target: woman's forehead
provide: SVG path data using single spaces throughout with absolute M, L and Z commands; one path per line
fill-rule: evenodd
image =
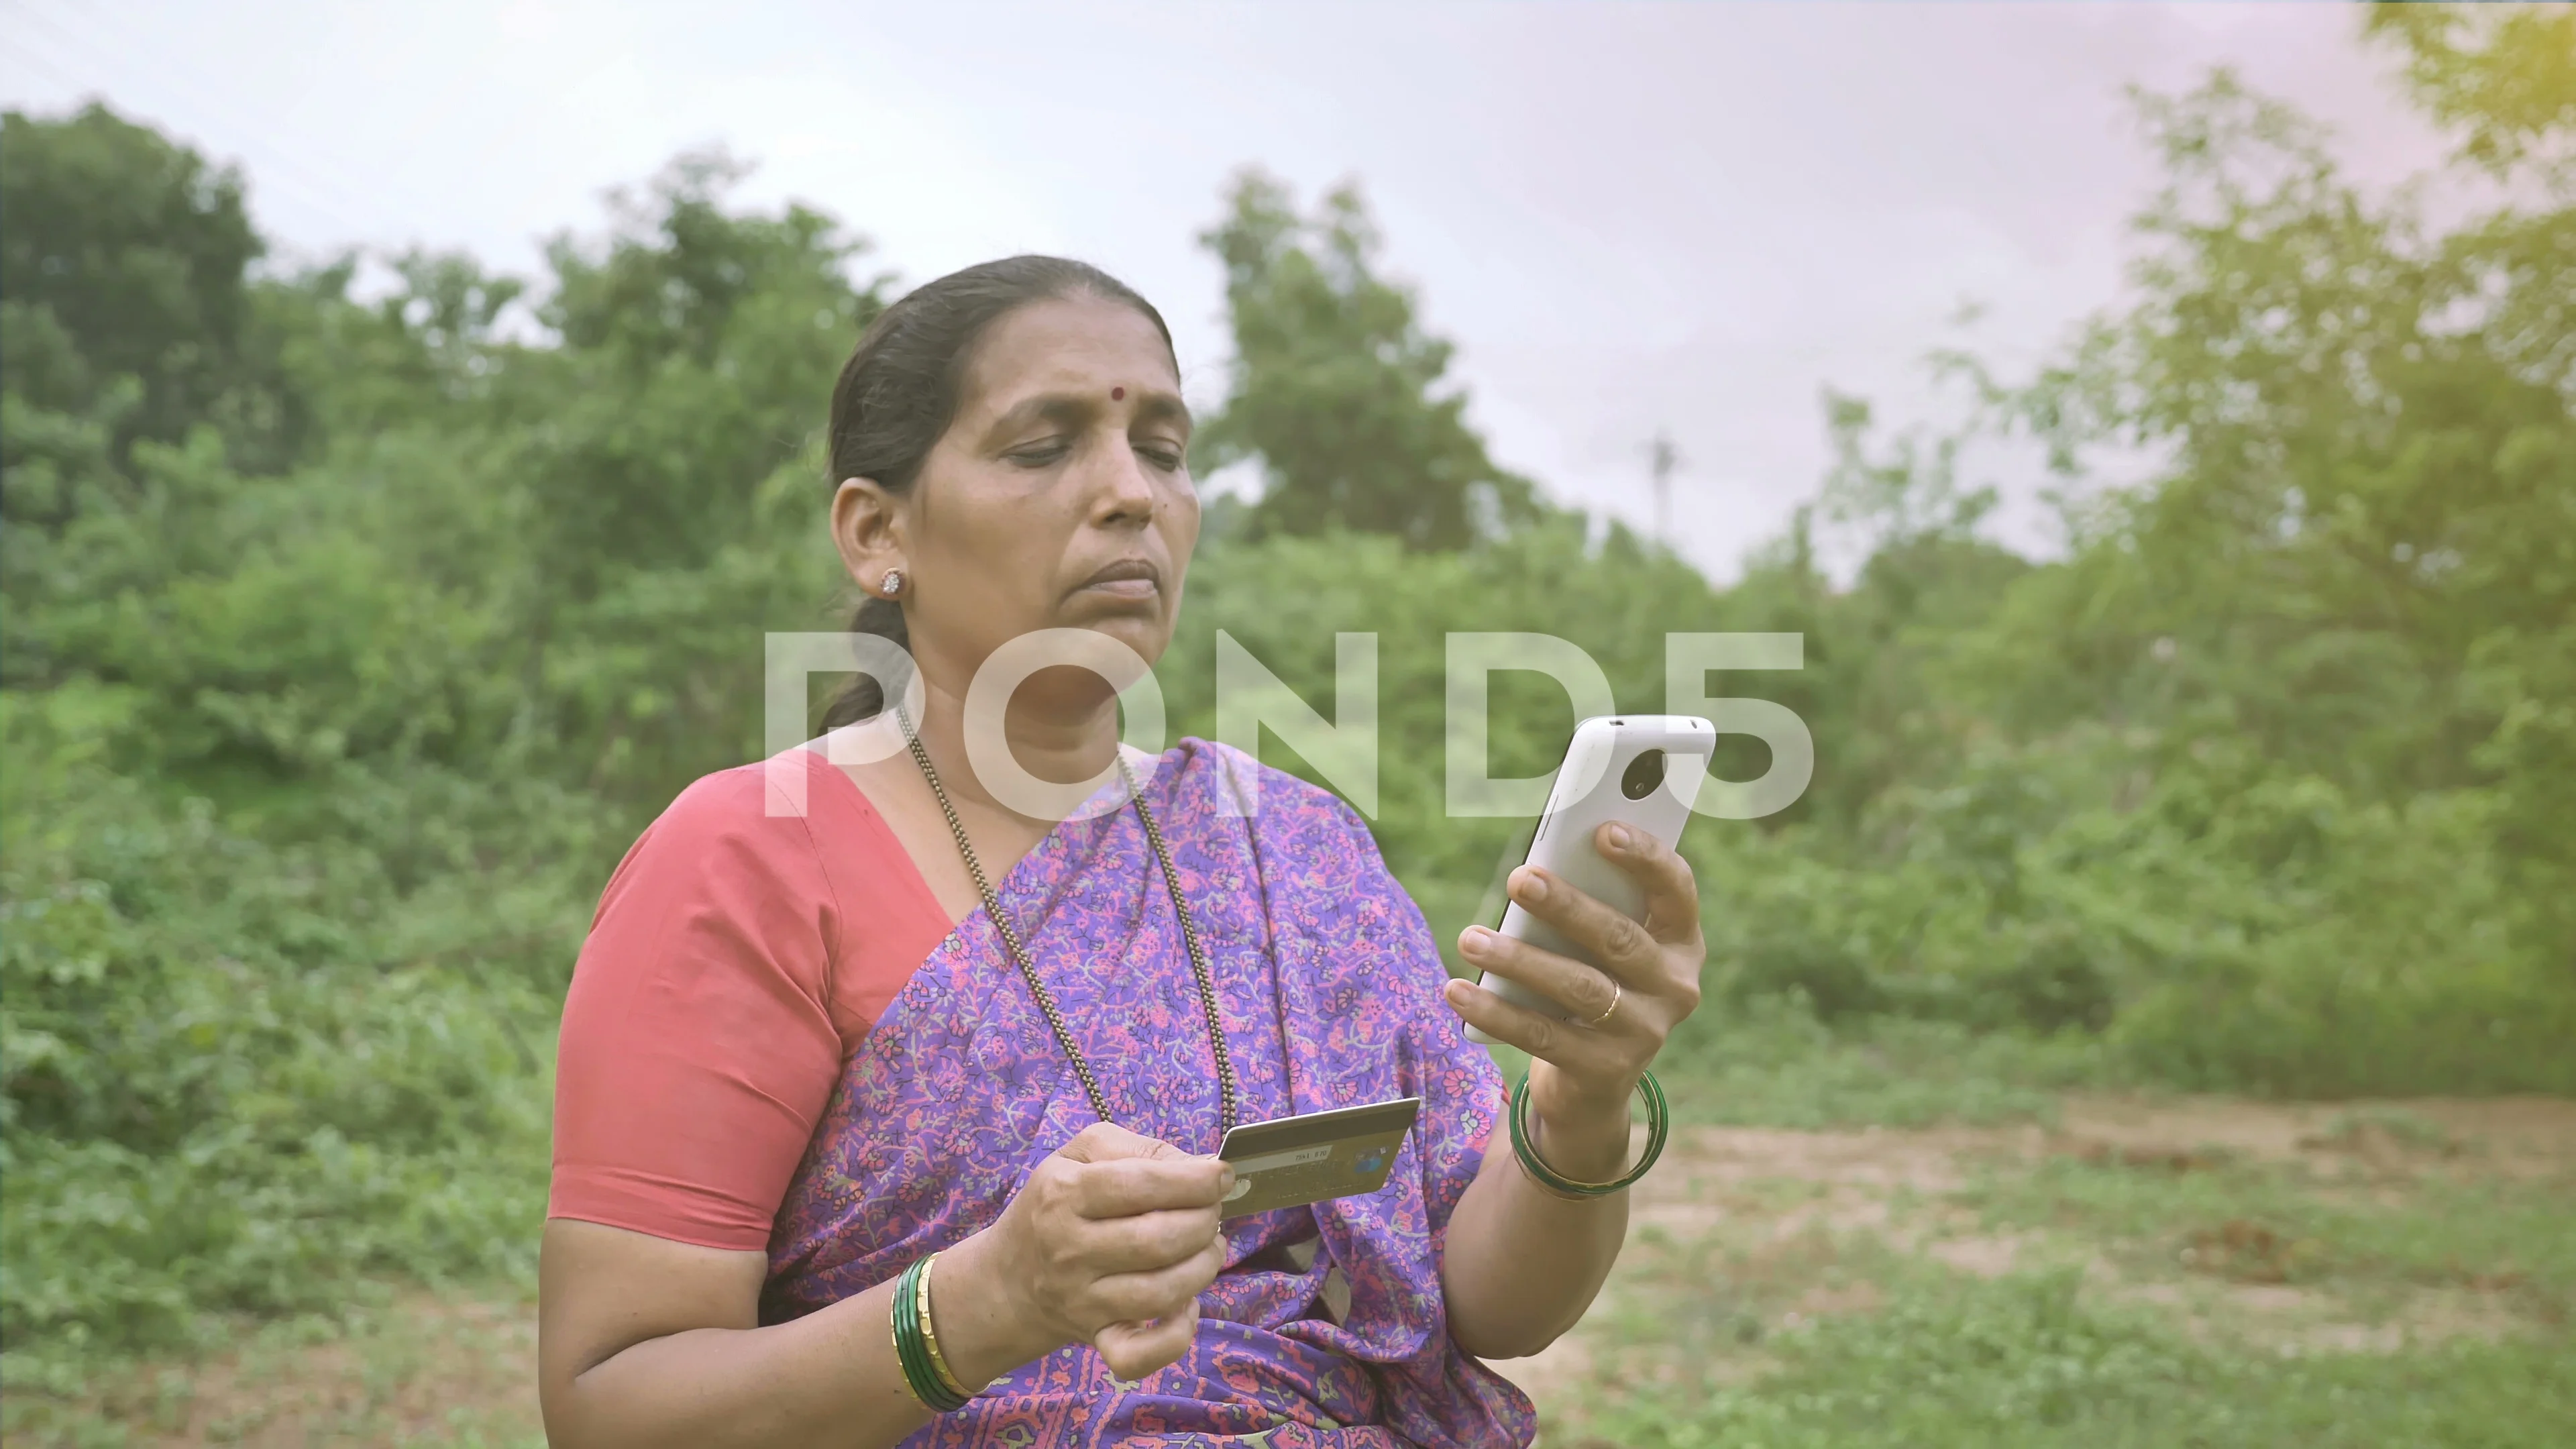
M 1153 322 L 1129 305 L 1093 297 L 1055 298 L 1021 307 L 995 322 L 976 350 L 964 382 L 961 411 L 1000 413 L 1031 394 L 1110 389 L 1121 386 L 1150 389 L 1177 388 L 1178 380 L 1168 346 Z

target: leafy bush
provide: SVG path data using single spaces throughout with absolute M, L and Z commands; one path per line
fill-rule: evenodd
M 1444 635 L 1547 631 L 1590 651 L 1625 709 L 1661 709 L 1668 631 L 1799 633 L 1807 667 L 1711 682 L 1794 708 L 1818 742 L 1807 796 L 1763 822 L 1698 821 L 1691 832 L 1717 991 L 1669 1060 L 1725 1110 L 1798 1120 L 2026 1113 L 2066 1082 L 2129 1079 L 2286 1093 L 2576 1089 L 2576 832 L 2576 368 L 2570 368 L 2568 108 L 2544 101 L 2576 25 L 2547 15 L 2387 20 L 2427 110 L 2466 136 L 2455 166 L 2503 172 L 2499 209 L 2443 229 L 2345 183 L 2308 125 L 2226 79 L 2144 107 L 2169 183 L 2145 211 L 2133 299 L 2017 382 L 1952 358 L 1976 404 L 1950 436 L 1886 435 L 1859 399 L 1828 397 L 1835 460 L 1822 499 L 1724 588 L 1634 534 L 1554 508 L 1487 456 L 1408 290 L 1377 278 L 1375 234 L 1354 191 L 1302 220 L 1280 186 L 1248 178 L 1206 241 L 1224 259 L 1240 366 L 1205 438 L 1269 475 L 1281 507 L 1214 505 L 1178 641 L 1159 669 L 1178 729 L 1210 734 L 1218 630 L 1330 713 L 1336 631 L 1380 638 L 1379 841 L 1444 938 L 1484 911 L 1529 822 L 1445 817 Z M 835 369 L 892 284 L 854 273 L 866 244 L 809 208 L 733 209 L 734 163 L 688 156 L 618 206 L 605 237 L 558 239 L 543 279 L 496 277 L 467 256 L 402 255 L 390 296 L 353 296 L 354 260 L 265 272 L 239 177 L 96 106 L 53 121 L 10 113 L 0 143 L 0 739 L 6 1333 L 127 1343 L 180 1332 L 198 1310 L 318 1302 L 358 1271 L 465 1272 L 522 1260 L 540 1208 L 551 1023 L 589 905 L 621 848 L 692 778 L 759 753 L 763 631 L 837 625 L 817 431 Z M 1967 443 L 1999 433 L 2039 444 L 2060 472 L 2066 555 L 2023 559 L 1976 534 L 1992 494 L 1960 476 Z M 1509 671 L 1494 680 L 1492 773 L 1545 772 L 1570 720 L 1554 683 Z M 1837 529 L 1866 561 L 1844 582 L 1816 562 Z M 2090 464 L 2106 447 L 2153 474 L 2113 487 Z M 1760 773 L 1763 750 L 1732 739 L 1719 773 Z
M 0 866 L 0 1062 L 5 1062 L 6 1245 L 0 1326 L 13 1346 L 93 1337 L 118 1344 L 178 1338 L 205 1309 L 281 1310 L 333 1303 L 351 1273 L 395 1271 L 429 1277 L 525 1265 L 541 1205 L 550 1098 L 546 1034 L 553 978 L 523 942 L 514 956 L 489 944 L 512 903 L 401 892 L 363 849 L 271 845 L 224 827 L 201 799 L 170 807 L 94 764 L 45 757 L 46 723 L 10 700 L 5 866 Z M 433 938 L 484 949 L 421 955 L 417 945 Z

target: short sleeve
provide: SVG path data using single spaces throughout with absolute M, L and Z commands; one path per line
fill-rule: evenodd
M 560 1034 L 550 1216 L 592 1221 L 704 1247 L 764 1250 L 775 1213 L 837 1079 L 844 1046 L 831 1007 L 840 907 L 806 818 L 765 809 L 766 774 L 758 765 L 712 774 L 688 788 L 638 839 L 609 881 L 573 973 Z

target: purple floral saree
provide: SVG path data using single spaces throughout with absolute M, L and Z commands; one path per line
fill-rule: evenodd
M 1386 869 L 1363 822 L 1337 798 L 1220 745 L 1192 739 L 1161 756 L 1142 787 L 1170 848 L 1211 964 L 1246 1122 L 1419 1094 L 1423 1111 L 1381 1193 L 1229 1220 L 1227 1268 L 1200 1300 L 1202 1319 L 1189 1356 L 1139 1382 L 1118 1381 L 1088 1344 L 1063 1348 L 913 1435 L 908 1447 L 1240 1445 L 1293 1449 L 1529 1445 L 1536 1425 L 1526 1396 L 1450 1342 L 1438 1270 L 1448 1216 L 1477 1170 L 1503 1098 L 1499 1072 L 1439 1003 L 1443 967 L 1420 912 Z M 762 1319 L 787 1320 L 863 1290 L 991 1223 L 1034 1166 L 1094 1119 L 1081 1087 L 985 914 L 977 910 L 932 952 L 850 1059 L 776 1220 Z M 997 888 L 1122 1126 L 1199 1153 L 1218 1147 L 1219 1092 L 1182 934 L 1135 810 L 1125 808 L 1058 826 Z M 1327 1300 L 1332 1270 L 1347 1284 L 1347 1310 Z

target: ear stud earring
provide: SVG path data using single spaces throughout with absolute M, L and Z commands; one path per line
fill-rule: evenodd
M 899 569 L 889 568 L 882 576 L 880 583 L 880 591 L 886 597 L 891 598 L 900 594 L 905 584 L 905 574 Z

